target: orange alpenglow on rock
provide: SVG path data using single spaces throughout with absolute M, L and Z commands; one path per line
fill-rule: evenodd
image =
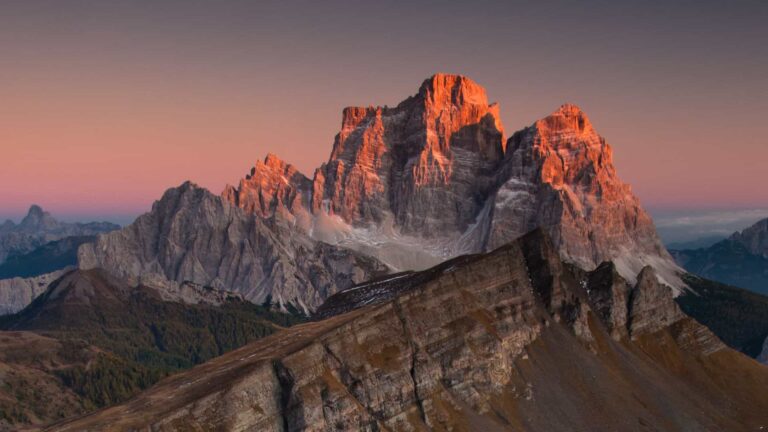
M 222 195 L 234 204 L 263 217 L 279 216 L 300 226 L 317 239 L 340 244 L 375 256 L 395 269 L 420 269 L 456 255 L 490 250 L 541 226 L 551 236 L 564 258 L 590 270 L 604 261 L 614 261 L 620 274 L 632 282 L 645 265 L 653 265 L 660 280 L 682 289 L 678 268 L 661 243 L 650 218 L 626 184 L 619 179 L 614 168 L 611 147 L 598 135 L 584 111 L 569 103 L 506 140 L 497 103 L 489 104 L 485 89 L 465 76 L 438 74 L 424 81 L 417 93 L 394 107 L 351 107 L 343 109 L 342 128 L 336 136 L 330 158 L 309 179 L 287 164 L 272 162 L 258 163 L 250 180 L 241 181 L 238 188 L 229 186 Z
M 203 285 L 228 288 L 257 303 L 270 297 L 275 303 L 312 311 L 333 293 L 384 272 L 424 269 L 456 256 L 493 250 L 540 227 L 546 233 L 562 258 L 588 271 L 612 260 L 616 272 L 633 285 L 642 269 L 651 265 L 656 279 L 680 290 L 685 287 L 678 275 L 682 271 L 663 247 L 651 219 L 627 185 L 615 174 L 609 145 L 596 132 L 586 115 L 574 105 L 567 105 L 506 139 L 496 104 L 489 104 L 484 89 L 467 78 L 455 75 L 437 75 L 423 82 L 417 93 L 394 107 L 345 108 L 341 130 L 335 139 L 330 158 L 309 178 L 271 153 L 235 186 L 228 186 L 219 198 L 189 184 L 168 191 L 151 211 L 123 230 L 99 237 L 95 243 L 81 247 L 77 258 L 81 268 L 103 268 L 114 274 L 139 278 L 152 274 L 180 283 L 188 280 Z

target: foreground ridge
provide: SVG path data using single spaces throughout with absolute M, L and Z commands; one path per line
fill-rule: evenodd
M 644 269 L 633 286 L 624 281 L 613 264 L 607 262 L 590 274 L 563 262 L 547 235 L 539 230 L 487 254 L 458 259 L 422 273 L 401 274 L 405 288 L 394 278 L 337 294 L 335 313 L 322 320 L 295 326 L 168 379 L 126 403 L 50 428 L 57 431 L 151 429 L 298 431 L 345 430 L 532 430 L 536 431 L 681 429 L 750 431 L 768 421 L 768 370 L 754 361 L 725 347 L 711 332 L 679 311 L 669 288 L 659 283 L 651 268 Z M 345 311 L 342 296 L 358 291 Z

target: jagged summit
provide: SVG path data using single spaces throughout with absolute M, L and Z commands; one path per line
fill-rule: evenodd
M 497 104 L 489 104 L 484 88 L 462 75 L 437 74 L 425 80 L 416 93 L 394 108 L 352 107 L 344 109 L 341 130 L 335 139 L 329 160 L 310 179 L 279 164 L 280 170 L 257 164 L 249 182 L 223 192 L 231 203 L 267 218 L 277 214 L 295 222 L 317 238 L 374 254 L 395 269 L 420 269 L 460 254 L 491 250 L 540 226 L 545 228 L 564 257 L 589 270 L 606 261 L 615 261 L 620 273 L 631 282 L 645 265 L 652 264 L 667 283 L 680 288 L 679 270 L 659 240 L 652 221 L 626 183 L 619 179 L 612 161 L 612 149 L 596 131 L 582 108 L 568 103 L 506 140 Z
M 537 127 L 542 128 L 546 128 L 553 131 L 576 131 L 582 134 L 586 134 L 595 133 L 587 115 L 581 108 L 574 104 L 567 103 L 562 105 L 551 114 L 543 119 L 536 122 Z
M 485 88 L 469 78 L 462 75 L 458 75 L 439 73 L 427 79 L 423 82 L 419 89 L 417 97 L 422 98 L 435 105 L 455 105 L 457 106 L 466 104 L 473 105 L 488 105 L 488 99 Z

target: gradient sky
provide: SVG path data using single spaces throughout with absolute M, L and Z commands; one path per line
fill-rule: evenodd
M 218 193 L 227 182 L 235 182 L 270 150 L 308 173 L 327 158 L 345 105 L 394 105 L 417 90 L 422 80 L 436 72 L 464 73 L 486 87 L 491 99 L 499 102 L 508 134 L 529 124 L 568 101 L 582 106 L 600 133 L 614 146 L 619 174 L 654 212 L 768 208 L 765 180 L 768 145 L 768 1 L 607 1 L 518 3 L 509 1 L 409 2 L 280 1 L 112 1 L 26 0 L 0 2 L 0 218 L 19 218 L 33 201 L 65 219 L 100 217 L 124 222 L 144 211 L 168 188 L 189 179 Z

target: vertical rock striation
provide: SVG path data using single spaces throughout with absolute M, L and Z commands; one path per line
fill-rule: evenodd
M 83 269 L 102 268 L 116 276 L 136 282 L 157 277 L 181 283 L 187 281 L 236 292 L 256 303 L 271 301 L 282 306 L 292 305 L 308 313 L 334 292 L 387 271 L 386 267 L 370 257 L 309 239 L 306 235 L 277 221 L 254 217 L 205 190 L 188 182 L 177 188 L 169 189 L 150 211 L 122 230 L 99 236 L 95 242 L 81 246 L 78 252 L 79 267 Z

